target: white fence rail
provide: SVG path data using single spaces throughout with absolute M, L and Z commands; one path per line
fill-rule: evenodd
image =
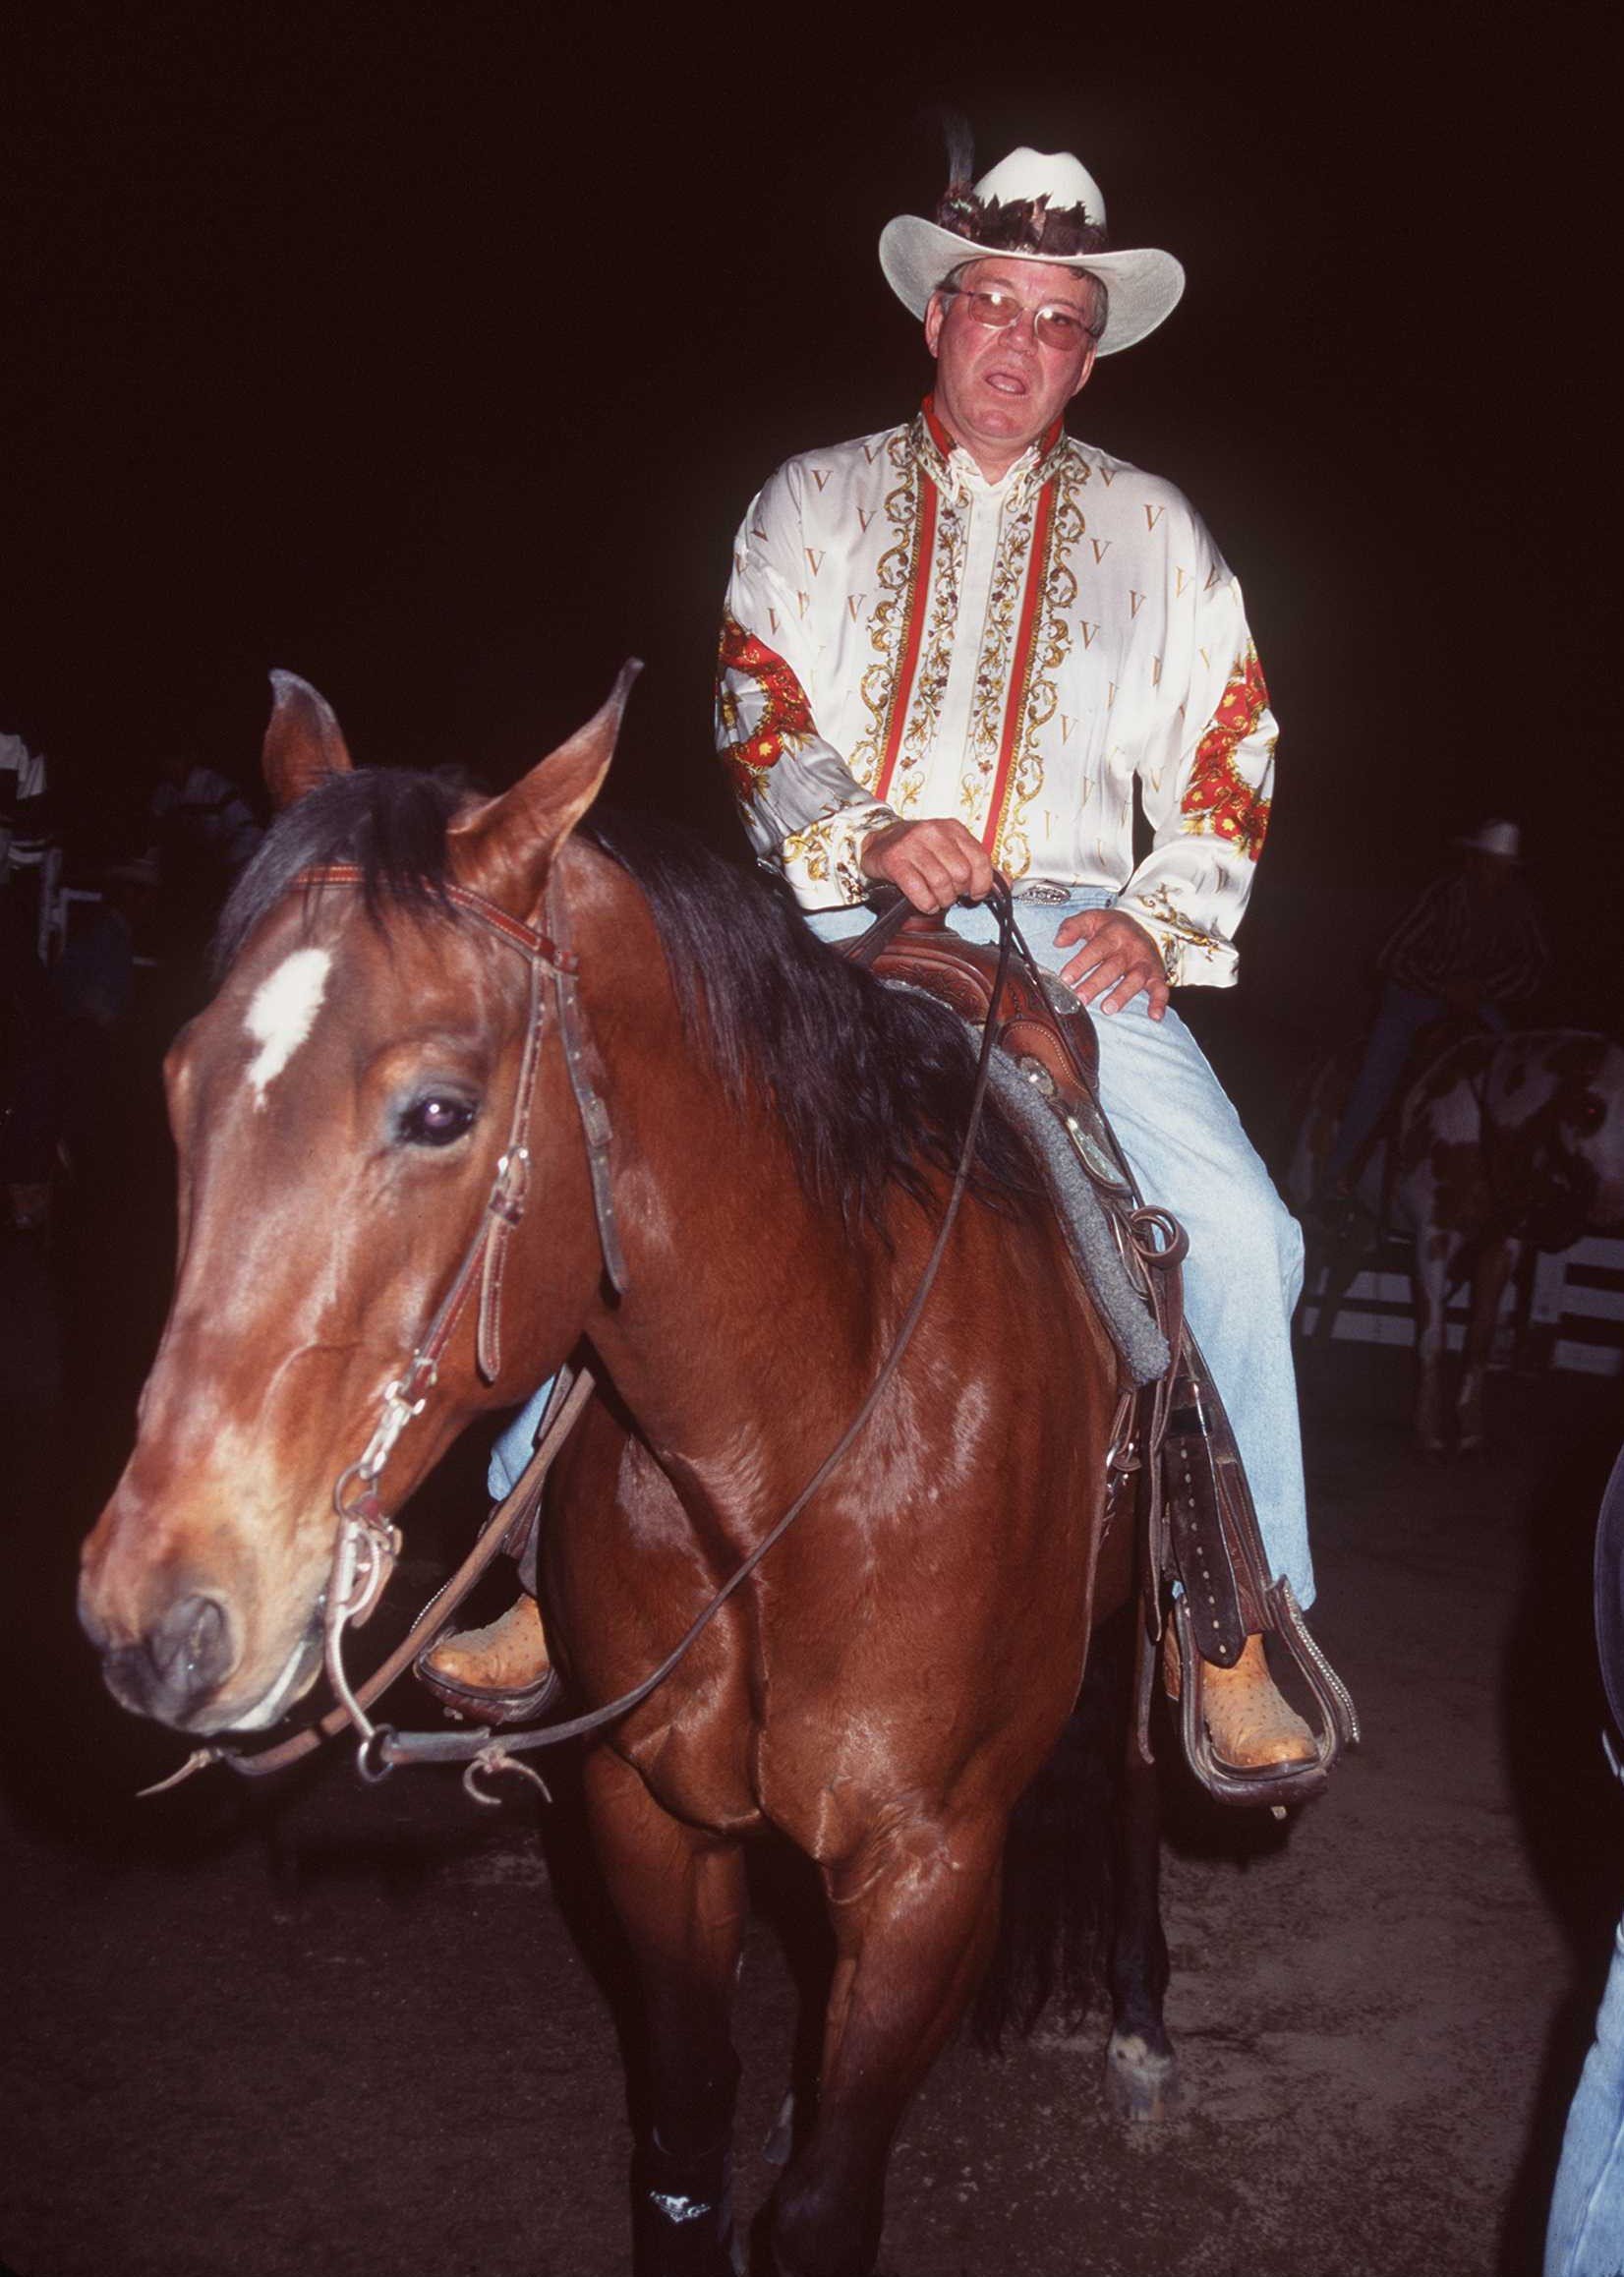
M 1515 1276 L 1502 1301 L 1492 1364 L 1540 1366 L 1607 1376 L 1624 1374 L 1624 1240 L 1588 1236 L 1565 1252 L 1537 1255 Z M 1407 1244 L 1394 1240 L 1385 1244 L 1374 1264 L 1358 1275 L 1344 1297 L 1332 1328 L 1332 1339 L 1413 1346 L 1416 1334 Z M 1445 1319 L 1450 1350 L 1463 1344 L 1470 1293 L 1463 1288 L 1452 1297 Z M 1319 1316 L 1316 1296 L 1324 1284 L 1322 1271 L 1305 1296 L 1302 1322 L 1305 1333 L 1311 1333 Z

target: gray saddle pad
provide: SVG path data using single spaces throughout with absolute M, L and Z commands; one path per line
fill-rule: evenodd
M 1024 1137 L 1040 1167 L 1073 1258 L 1133 1384 L 1141 1385 L 1162 1377 L 1171 1363 L 1167 1343 L 1151 1313 L 1146 1297 L 1130 1276 L 1111 1223 L 1094 1185 L 1080 1163 L 1066 1125 L 1050 1103 L 1005 1053 L 994 1051 L 989 1068 L 989 1087 L 1009 1119 Z M 887 980 L 885 986 L 905 988 L 935 1004 L 940 1000 L 906 982 Z M 979 1030 L 964 1022 L 979 1047 Z

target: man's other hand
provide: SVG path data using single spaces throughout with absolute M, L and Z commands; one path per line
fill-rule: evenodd
M 1159 1022 L 1166 1012 L 1170 993 L 1162 956 L 1153 938 L 1139 923 L 1118 908 L 1101 908 L 1079 912 L 1066 919 L 1054 935 L 1058 948 L 1082 943 L 1084 948 L 1061 969 L 1061 978 L 1073 987 L 1085 1004 L 1094 1005 L 1104 1015 L 1123 1010 L 1141 989 L 1147 994 L 1149 1018 Z
M 958 900 L 980 901 L 992 892 L 994 869 L 985 848 L 959 821 L 947 817 L 895 824 L 868 837 L 861 855 L 861 868 L 868 877 L 897 886 L 915 910 L 928 914 L 947 910 Z

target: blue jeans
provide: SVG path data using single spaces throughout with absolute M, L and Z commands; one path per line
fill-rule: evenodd
M 1191 1244 L 1185 1271 L 1186 1309 L 1231 1421 L 1253 1495 L 1271 1575 L 1284 1571 L 1305 1609 L 1314 1600 L 1290 1327 L 1303 1277 L 1303 1239 L 1197 1043 L 1174 1011 L 1152 1022 L 1142 991 L 1123 1012 L 1096 1018 L 1102 1102 L 1146 1200 L 1167 1205 L 1186 1227 Z M 1037 961 L 1057 972 L 1076 951 L 1055 948 L 1054 933 L 1077 909 L 1108 905 L 1116 897 L 1100 889 L 1077 889 L 1063 904 L 1017 902 L 1016 917 Z M 498 1440 L 490 1469 L 493 1494 L 505 1492 L 529 1458 L 546 1385 Z M 865 930 L 873 913 L 861 908 L 815 914 L 809 921 L 822 939 L 836 941 Z M 996 941 L 996 921 L 991 910 L 979 906 L 955 910 L 953 927 L 970 941 Z
M 1613 1959 L 1597 2016 L 1595 2042 L 1587 2058 L 1568 2116 L 1546 2234 L 1544 2277 L 1619 2277 L 1624 2270 L 1624 1924 L 1615 1933 Z

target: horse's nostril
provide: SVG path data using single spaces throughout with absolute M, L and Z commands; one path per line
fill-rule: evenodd
M 230 1668 L 233 1650 L 230 1621 L 223 1605 L 208 1596 L 192 1595 L 173 1605 L 146 1639 L 146 1651 L 164 1692 L 178 1698 L 192 1699 L 213 1687 Z

